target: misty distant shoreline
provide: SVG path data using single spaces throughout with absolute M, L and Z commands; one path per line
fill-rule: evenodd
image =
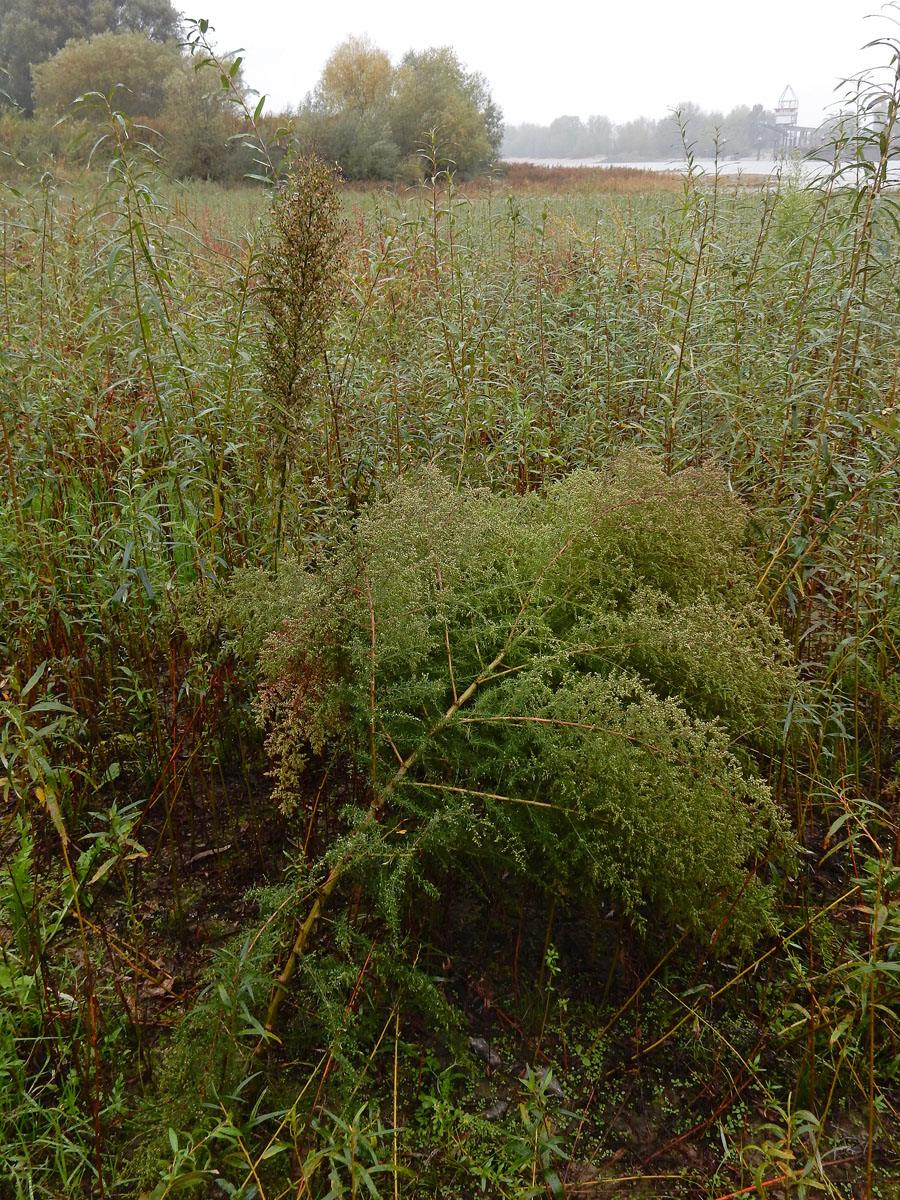
M 721 175 L 768 176 L 792 170 L 797 166 L 804 177 L 808 178 L 826 174 L 831 165 L 819 160 L 774 158 L 770 157 L 758 158 L 745 157 L 728 159 L 694 158 L 694 168 L 707 173 L 715 173 L 716 168 Z M 505 155 L 503 161 L 513 164 L 519 163 L 548 168 L 595 168 L 599 169 L 624 168 L 662 173 L 683 174 L 690 168 L 686 159 L 619 160 L 604 158 L 547 158 Z

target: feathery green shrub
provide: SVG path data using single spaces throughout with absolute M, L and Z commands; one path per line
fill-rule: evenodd
M 360 517 L 333 555 L 282 565 L 277 578 L 251 571 L 238 575 L 233 612 L 266 677 L 259 699 L 279 801 L 289 809 L 302 802 L 306 764 L 327 751 L 347 754 L 367 780 L 370 819 L 356 817 L 330 854 L 368 884 L 388 921 L 397 922 L 411 887 L 432 888 L 445 871 L 479 861 L 487 873 L 508 870 L 570 900 L 607 897 L 639 928 L 651 918 L 707 935 L 732 914 L 725 943 L 752 940 L 772 919 L 771 895 L 758 868 L 771 856 L 789 859 L 791 840 L 754 762 L 754 751 L 776 742 L 781 712 L 797 683 L 788 648 L 753 596 L 752 563 L 744 548 L 750 515 L 715 470 L 692 470 L 669 479 L 652 459 L 630 454 L 607 473 L 576 472 L 542 495 L 499 496 L 486 490 L 455 489 L 434 471 L 415 484 L 403 482 Z

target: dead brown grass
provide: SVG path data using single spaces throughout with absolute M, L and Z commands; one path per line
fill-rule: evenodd
M 523 162 L 503 162 L 501 166 L 501 178 L 507 186 L 518 192 L 541 194 L 558 192 L 613 193 L 680 190 L 682 186 L 681 176 L 676 173 L 667 173 L 622 166 L 547 166 Z M 476 180 L 462 187 L 484 188 L 487 180 Z
M 493 174 L 456 182 L 457 192 L 474 198 L 482 196 L 492 188 L 502 186 L 519 194 L 546 195 L 561 193 L 639 193 L 651 191 L 676 191 L 682 188 L 681 176 L 676 173 L 666 173 L 621 166 L 546 166 L 522 162 L 502 162 Z M 388 191 L 407 192 L 410 184 L 385 181 L 356 180 L 345 182 L 346 191 L 362 193 Z

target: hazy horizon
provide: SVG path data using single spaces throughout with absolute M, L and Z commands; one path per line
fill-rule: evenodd
M 787 83 L 799 94 L 801 124 L 817 125 L 836 100 L 834 89 L 839 80 L 884 59 L 884 51 L 861 52 L 861 45 L 892 30 L 886 18 L 871 15 L 873 0 L 798 0 L 792 5 L 761 0 L 753 7 L 753 18 L 710 0 L 691 0 L 677 8 L 655 0 L 636 6 L 605 8 L 561 0 L 551 25 L 545 17 L 513 21 L 501 10 L 461 0 L 451 9 L 423 8 L 402 0 L 378 11 L 358 0 L 306 14 L 280 0 L 257 0 L 252 17 L 238 0 L 200 0 L 200 7 L 185 16 L 207 18 L 215 29 L 214 40 L 220 51 L 245 50 L 244 72 L 249 85 L 268 96 L 270 110 L 296 107 L 316 84 L 327 57 L 346 36 L 367 34 L 397 61 L 406 50 L 451 44 L 463 62 L 486 77 L 507 124 L 548 123 L 560 115 L 606 114 L 617 124 L 642 116 L 658 118 L 680 102 L 693 101 L 705 109 L 725 112 L 739 104 L 773 106 Z

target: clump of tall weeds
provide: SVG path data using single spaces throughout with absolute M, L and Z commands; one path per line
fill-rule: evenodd
M 327 849 L 328 869 L 365 883 L 384 917 L 395 926 L 415 890 L 433 891 L 449 870 L 477 866 L 489 876 L 511 871 L 555 896 L 608 899 L 635 926 L 683 924 L 702 937 L 727 924 L 720 944 L 749 943 L 774 923 L 773 894 L 765 881 L 767 860 L 790 861 L 792 841 L 755 764 L 753 749 L 772 745 L 796 680 L 789 651 L 752 593 L 750 560 L 743 547 L 749 514 L 725 489 L 717 471 L 692 471 L 670 479 L 650 459 L 632 456 L 607 473 L 576 472 L 543 498 L 454 489 L 436 474 L 400 487 L 362 516 L 332 555 L 309 566 L 285 562 L 277 579 L 256 572 L 238 578 L 236 611 L 254 630 L 265 680 L 259 698 L 279 799 L 288 809 L 304 802 L 306 764 L 326 754 L 345 755 L 365 782 L 365 809 L 344 812 L 345 833 Z

